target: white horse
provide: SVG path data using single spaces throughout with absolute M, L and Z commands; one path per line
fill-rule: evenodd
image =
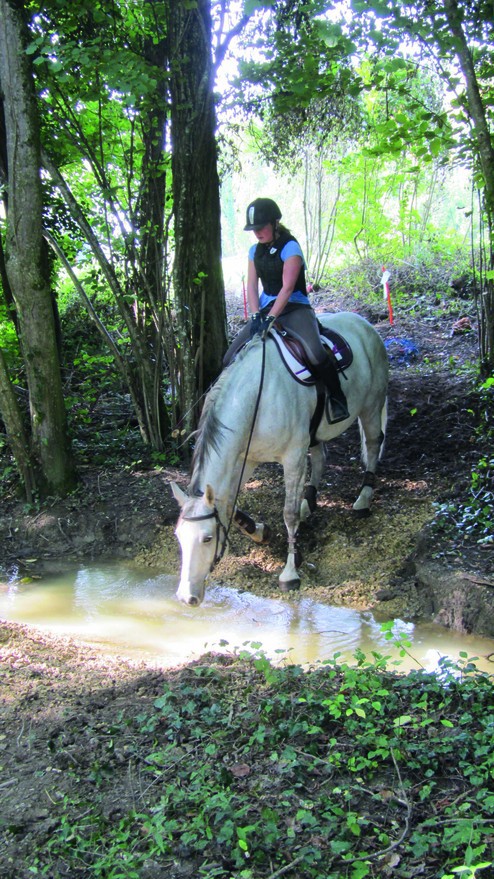
M 181 575 L 177 595 L 184 604 L 199 606 L 204 599 L 205 580 L 225 551 L 232 522 L 259 543 L 266 538 L 266 526 L 254 522 L 235 508 L 238 493 L 257 465 L 266 462 L 280 462 L 283 467 L 285 487 L 284 519 L 288 535 L 288 554 L 286 564 L 278 580 L 283 592 L 300 587 L 296 538 L 301 518 L 306 518 L 315 507 L 317 490 L 325 463 L 324 443 L 340 435 L 357 419 L 360 427 L 362 457 L 365 468 L 363 484 L 353 508 L 359 516 L 368 515 L 373 493 L 376 467 L 382 451 L 387 417 L 388 359 L 383 342 L 374 328 L 356 313 L 343 313 L 318 317 L 323 325 L 338 332 L 351 346 L 353 359 L 342 380 L 350 416 L 344 422 L 329 424 L 324 413 L 315 433 L 315 443 L 310 449 L 310 483 L 304 495 L 308 453 L 311 439 L 311 422 L 316 408 L 317 392 L 315 386 L 304 386 L 293 378 L 282 361 L 272 340 L 255 337 L 223 372 L 208 394 L 201 418 L 192 463 L 192 472 L 188 495 L 173 483 L 172 490 L 181 508 L 176 530 L 182 553 Z

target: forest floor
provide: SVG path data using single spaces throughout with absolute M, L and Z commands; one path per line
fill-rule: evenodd
M 311 597 L 381 614 L 383 619 L 434 620 L 456 629 L 494 637 L 494 581 L 491 544 L 480 544 L 451 528 L 441 532 L 431 526 L 438 506 L 463 497 L 479 455 L 476 433 L 479 400 L 473 390 L 472 364 L 478 356 L 474 317 L 460 305 L 456 314 L 439 308 L 427 319 L 398 313 L 392 327 L 381 309 L 356 309 L 372 321 L 388 345 L 391 367 L 388 432 L 371 517 L 356 522 L 351 509 L 361 481 L 358 432 L 355 426 L 331 444 L 317 511 L 301 529 L 302 583 L 301 592 L 284 597 L 290 601 Z M 111 738 L 110 719 L 124 709 L 133 718 L 162 691 L 163 681 L 180 678 L 177 672 L 155 671 L 117 657 L 99 656 L 96 650 L 73 640 L 47 636 L 27 626 L 4 623 L 0 625 L 1 678 L 0 683 L 0 793 L 3 803 L 0 818 L 0 874 L 6 879 L 23 879 L 36 874 L 36 857 L 60 819 L 60 801 L 78 786 L 84 767 L 96 765 Z M 170 479 L 187 486 L 185 469 L 125 469 L 85 466 L 78 490 L 64 501 L 53 500 L 34 512 L 12 495 L 3 498 L 0 516 L 0 588 L 16 577 L 36 577 L 78 560 L 118 558 L 145 564 L 164 573 L 179 572 L 179 551 L 173 531 L 178 512 L 169 487 Z M 277 575 L 284 562 L 285 535 L 282 517 L 283 483 L 278 465 L 265 465 L 256 473 L 241 498 L 241 507 L 271 524 L 273 541 L 261 548 L 234 534 L 230 552 L 215 571 L 214 577 L 242 590 L 277 596 Z M 125 752 L 114 765 L 114 803 L 129 792 Z M 141 873 L 141 878 L 196 876 L 184 861 L 175 871 L 157 867 Z M 78 873 L 49 872 L 42 875 L 93 877 L 82 866 Z M 317 310 L 326 310 L 323 293 L 313 301 Z M 238 316 L 231 314 L 232 328 Z M 65 754 L 63 766 L 57 755 Z
M 319 493 L 317 510 L 300 529 L 302 588 L 298 594 L 360 609 L 379 608 L 385 618 L 432 619 L 459 630 L 494 636 L 494 615 L 485 612 L 493 606 L 492 543 L 481 543 L 451 525 L 443 532 L 431 526 L 439 505 L 452 504 L 464 497 L 480 455 L 476 429 L 479 419 L 479 400 L 473 389 L 478 346 L 472 307 L 458 301 L 456 309 L 436 307 L 428 317 L 413 317 L 398 313 L 391 327 L 384 309 L 353 306 L 374 324 L 387 345 L 391 367 L 386 441 L 370 518 L 356 521 L 351 508 L 361 484 L 360 440 L 356 424 L 327 446 L 328 462 Z M 173 531 L 179 511 L 170 489 L 171 480 L 187 486 L 187 468 L 105 467 L 84 464 L 79 489 L 63 501 L 50 501 L 34 511 L 12 495 L 3 498 L 0 516 L 0 576 L 37 577 L 82 559 L 128 559 L 177 576 L 180 564 L 179 548 Z M 230 551 L 215 570 L 214 578 L 237 588 L 265 595 L 278 595 L 277 577 L 286 558 L 286 533 L 282 516 L 284 486 L 279 464 L 260 466 L 239 498 L 240 507 L 271 526 L 272 538 L 267 546 L 258 546 L 233 530 Z M 101 429 L 102 420 L 111 423 L 111 404 L 105 399 L 102 409 L 94 409 L 94 431 Z M 316 310 L 337 310 L 322 293 L 313 295 Z M 231 331 L 237 328 L 242 311 L 239 305 L 230 308 Z M 339 311 L 353 303 L 341 301 Z

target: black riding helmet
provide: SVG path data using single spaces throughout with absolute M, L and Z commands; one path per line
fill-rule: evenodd
M 255 231 L 260 229 L 270 223 L 274 223 L 281 218 L 282 214 L 276 202 L 269 198 L 257 198 L 248 205 L 246 213 L 246 224 L 243 229 L 246 231 Z

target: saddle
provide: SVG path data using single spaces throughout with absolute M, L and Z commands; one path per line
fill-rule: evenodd
M 277 329 L 276 324 L 270 328 L 268 335 L 275 343 L 283 363 L 295 380 L 304 385 L 315 385 L 316 379 L 310 370 L 310 364 L 306 356 L 302 343 L 295 337 L 284 330 Z M 348 368 L 353 360 L 353 353 L 348 343 L 339 333 L 323 326 L 318 322 L 322 345 L 327 351 L 332 360 L 337 371 L 342 371 Z

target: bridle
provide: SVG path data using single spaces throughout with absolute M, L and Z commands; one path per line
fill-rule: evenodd
M 216 522 L 216 544 L 214 557 L 209 569 L 210 574 L 214 568 L 221 560 L 226 550 L 229 528 L 232 522 L 230 521 L 228 529 L 222 524 L 216 505 L 211 512 L 196 516 L 188 516 L 182 515 L 180 520 L 192 522 L 202 521 L 214 518 Z M 223 532 L 223 540 L 220 539 Z

